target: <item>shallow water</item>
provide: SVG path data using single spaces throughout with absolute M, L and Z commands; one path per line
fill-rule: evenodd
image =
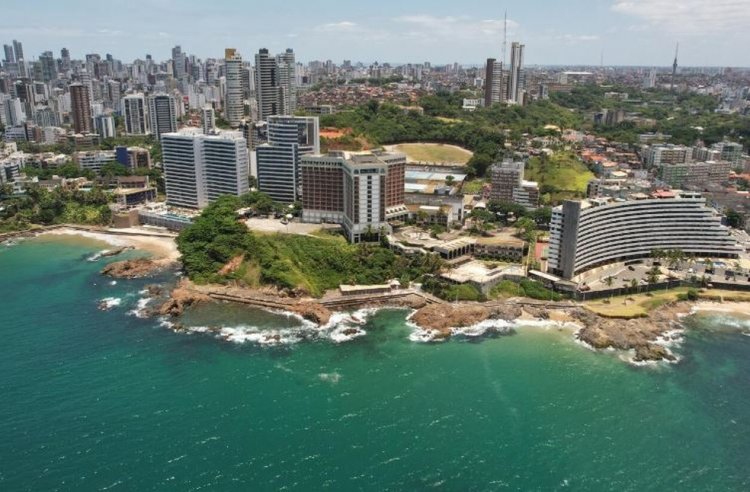
M 3 345 L 0 360 L 0 489 L 5 490 L 467 490 L 747 490 L 750 486 L 750 336 L 750 326 L 727 316 L 691 318 L 678 365 L 639 369 L 623 362 L 617 354 L 591 352 L 574 343 L 569 331 L 516 328 L 510 333 L 430 344 L 410 342 L 406 311 L 386 310 L 368 316 L 361 338 L 338 343 L 329 336 L 305 337 L 296 344 L 274 346 L 226 341 L 211 333 L 177 334 L 159 325 L 159 321 L 132 315 L 148 280 L 118 281 L 115 285 L 97 274 L 104 262 L 85 261 L 101 247 L 69 242 L 32 240 L 0 251 L 0 290 Z M 224 305 L 191 312 L 185 322 L 210 329 L 307 330 L 299 319 Z M 100 299 L 121 299 L 109 312 L 97 309 Z

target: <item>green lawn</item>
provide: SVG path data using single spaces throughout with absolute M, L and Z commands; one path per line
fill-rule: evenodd
M 471 158 L 473 154 L 469 151 L 455 146 L 439 144 L 422 144 L 416 143 L 414 144 L 402 144 L 395 146 L 395 151 L 405 153 L 408 158 L 414 161 L 432 163 L 458 164 L 462 165 L 467 163 Z

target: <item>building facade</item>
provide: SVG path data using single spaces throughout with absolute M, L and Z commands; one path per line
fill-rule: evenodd
M 139 93 L 128 95 L 123 98 L 123 113 L 126 133 L 132 135 L 144 135 L 149 133 L 146 101 L 144 95 Z
M 238 128 L 244 116 L 243 90 L 242 77 L 242 57 L 237 53 L 235 49 L 229 48 L 225 50 L 225 54 L 226 94 L 224 108 L 226 118 L 232 128 Z
M 706 200 L 698 193 L 683 192 L 679 194 L 660 192 L 649 196 L 644 195 L 625 200 L 597 199 L 586 201 L 567 201 L 553 210 L 550 232 L 549 257 L 549 271 L 565 279 L 571 280 L 590 270 L 610 264 L 630 262 L 649 258 L 653 250 L 677 250 L 700 257 L 714 257 L 737 258 L 741 250 L 726 228 L 721 223 L 721 217 L 712 209 L 706 205 Z
M 222 195 L 232 195 L 239 196 L 248 192 L 249 158 L 246 141 L 240 132 L 232 131 L 219 132 L 209 135 L 205 135 L 195 128 L 179 132 L 164 134 L 162 140 L 162 156 L 167 197 L 167 204 L 178 207 L 197 209 L 203 208 Z
M 258 190 L 267 194 L 276 201 L 284 203 L 292 203 L 300 199 L 302 192 L 302 180 L 300 170 L 301 157 L 305 155 L 320 153 L 319 132 L 319 119 L 315 117 L 271 116 L 268 120 L 268 143 L 261 145 L 256 149 Z
M 91 96 L 89 89 L 86 85 L 78 83 L 69 85 L 71 104 L 71 113 L 73 128 L 76 133 L 92 133 Z
M 177 121 L 175 107 L 175 98 L 167 94 L 155 94 L 148 97 L 148 113 L 150 130 L 160 142 L 162 134 L 169 133 L 177 132 Z
M 315 223 L 328 222 L 341 224 L 349 241 L 355 243 L 366 241 L 378 240 L 384 232 L 390 232 L 389 219 L 389 212 L 399 211 L 405 213 L 406 209 L 403 192 L 398 194 L 389 189 L 404 180 L 405 158 L 402 154 L 378 153 L 358 153 L 332 152 L 326 155 L 308 155 L 303 157 L 301 161 L 303 221 Z

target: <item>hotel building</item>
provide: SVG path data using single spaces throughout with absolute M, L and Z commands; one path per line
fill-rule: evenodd
M 706 205 L 706 201 L 699 193 L 658 191 L 649 195 L 641 194 L 633 195 L 627 199 L 598 198 L 585 201 L 567 201 L 553 210 L 550 231 L 549 272 L 572 281 L 583 273 L 610 264 L 625 263 L 649 258 L 653 250 L 680 250 L 684 253 L 701 257 L 737 258 L 741 250 L 727 228 L 721 224 L 721 217 L 711 208 Z

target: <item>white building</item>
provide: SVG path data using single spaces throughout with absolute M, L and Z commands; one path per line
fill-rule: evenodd
M 244 116 L 242 73 L 243 68 L 241 55 L 233 49 L 225 49 L 226 92 L 224 110 L 227 120 L 231 126 L 235 128 L 239 126 Z
M 566 279 L 575 279 L 585 272 L 611 264 L 632 262 L 649 258 L 653 250 L 679 250 L 698 257 L 713 257 L 736 258 L 742 251 L 726 227 L 721 224 L 721 217 L 711 208 L 706 205 L 706 200 L 697 192 L 662 192 L 649 195 L 641 194 L 624 199 L 599 198 L 585 201 L 567 201 L 553 210 L 550 231 L 549 260 L 549 271 Z
M 100 137 L 104 139 L 109 138 L 113 138 L 116 136 L 115 123 L 113 116 L 109 115 L 100 115 L 94 118 L 94 128 L 95 132 L 99 134 Z
M 123 99 L 123 112 L 125 123 L 125 129 L 127 134 L 134 135 L 144 135 L 149 133 L 147 111 L 145 98 L 143 93 L 127 95 Z
M 189 208 L 203 208 L 222 195 L 241 195 L 248 192 L 248 183 L 249 161 L 247 143 L 241 132 L 227 131 L 206 135 L 197 129 L 186 129 L 179 132 L 162 135 L 163 164 L 168 205 Z
M 102 167 L 106 164 L 115 162 L 115 151 L 87 151 L 85 152 L 76 152 L 74 155 L 74 160 L 81 169 L 87 169 L 99 174 Z

